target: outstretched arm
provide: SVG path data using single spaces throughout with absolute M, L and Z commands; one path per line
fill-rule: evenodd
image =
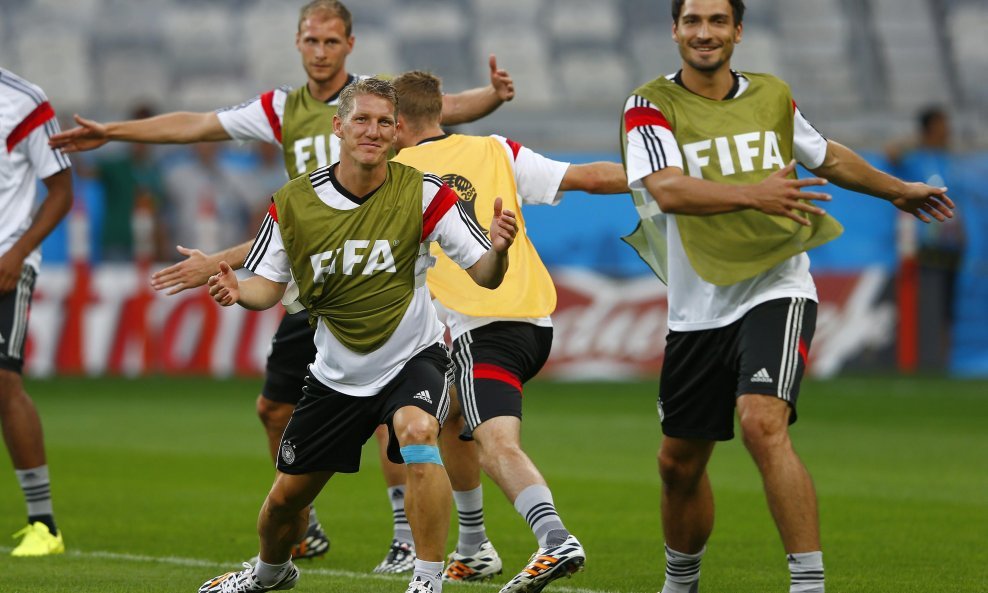
M 74 115 L 78 127 L 53 135 L 48 143 L 54 148 L 60 148 L 65 152 L 74 152 L 92 150 L 101 146 L 110 140 L 149 143 L 190 143 L 195 142 L 229 140 L 230 136 L 223 127 L 215 112 L 196 113 L 190 112 L 173 112 L 149 118 L 116 122 L 102 123 Z
M 501 283 L 508 268 L 508 250 L 512 244 L 517 233 L 517 221 L 514 213 L 509 210 L 502 211 L 502 198 L 495 198 L 494 213 L 490 229 L 491 248 L 473 265 L 465 270 L 478 285 L 491 289 L 497 288 Z
M 13 290 L 20 278 L 25 259 L 52 231 L 71 209 L 73 197 L 71 169 L 64 169 L 42 180 L 48 192 L 29 227 L 10 248 L 0 256 L 0 294 L 4 294 Z
M 623 167 L 617 163 L 602 161 L 598 162 L 569 166 L 560 183 L 559 190 L 564 191 L 576 190 L 594 194 L 620 194 L 629 192 L 626 175 Z
M 215 273 L 221 261 L 226 262 L 234 270 L 241 268 L 253 242 L 246 242 L 211 255 L 207 255 L 198 249 L 190 249 L 180 245 L 176 246 L 177 251 L 188 258 L 154 273 L 151 277 L 152 288 L 157 291 L 168 289 L 167 295 L 173 295 L 185 290 L 195 288 L 206 284 L 210 276 Z
M 443 106 L 441 124 L 446 125 L 454 125 L 471 122 L 486 116 L 495 110 L 504 102 L 512 100 L 515 92 L 512 78 L 508 72 L 497 67 L 495 55 L 491 54 L 489 58 L 490 76 L 491 83 L 487 86 L 473 89 L 450 95 L 443 95 Z
M 826 157 L 820 167 L 812 170 L 814 174 L 827 179 L 844 188 L 854 191 L 871 195 L 888 200 L 897 208 L 915 216 L 924 222 L 931 223 L 931 218 L 941 222 L 953 216 L 954 204 L 946 194 L 947 187 L 935 187 L 919 182 L 912 183 L 906 182 L 876 169 L 854 151 L 834 141 L 828 141 Z
M 209 293 L 217 303 L 223 306 L 230 306 L 236 303 L 250 310 L 263 310 L 271 307 L 278 303 L 284 294 L 287 284 L 270 280 L 261 276 L 255 276 L 240 282 L 232 268 L 224 261 L 220 261 L 218 268 L 218 272 L 208 279 Z
M 654 172 L 643 179 L 644 185 L 665 213 L 688 215 L 712 215 L 738 211 L 745 209 L 754 209 L 770 215 L 787 217 L 805 226 L 811 225 L 808 220 L 798 215 L 799 211 L 823 215 L 823 210 L 807 202 L 806 200 L 828 201 L 832 198 L 827 193 L 802 191 L 803 188 L 827 184 L 826 180 L 818 178 L 792 179 L 787 177 L 795 169 L 795 160 L 785 167 L 775 172 L 759 183 L 746 185 L 725 184 L 686 176 L 679 167 L 670 167 Z

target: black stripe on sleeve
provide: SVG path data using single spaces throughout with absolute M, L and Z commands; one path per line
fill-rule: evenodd
M 274 228 L 274 220 L 269 213 L 265 217 L 248 254 L 245 260 L 244 267 L 254 272 L 265 254 L 269 245 Z
M 478 224 L 472 220 L 463 208 L 461 203 L 458 199 L 455 205 L 460 217 L 471 233 L 485 249 L 490 249 L 492 245 L 490 241 Z

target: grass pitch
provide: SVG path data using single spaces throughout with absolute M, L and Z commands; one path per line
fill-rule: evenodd
M 61 379 L 27 382 L 44 420 L 56 514 L 68 547 L 67 555 L 41 559 L 13 559 L 0 539 L 0 593 L 193 592 L 206 579 L 234 567 L 256 553 L 255 516 L 274 475 L 253 405 L 259 380 L 158 379 Z M 988 383 L 924 378 L 853 378 L 805 384 L 800 400 L 800 421 L 793 429 L 796 446 L 813 475 L 819 492 L 828 593 L 988 592 Z M 587 569 L 572 579 L 554 582 L 547 590 L 563 593 L 656 592 L 661 585 L 663 564 L 655 453 L 660 438 L 653 383 L 563 384 L 536 382 L 526 388 L 524 446 L 547 478 L 566 526 L 580 538 L 588 552 Z M 710 468 L 717 507 L 716 527 L 704 562 L 700 589 L 705 593 L 788 592 L 788 575 L 781 545 L 766 508 L 758 474 L 739 441 L 718 445 Z M 363 593 L 404 590 L 407 578 L 369 575 L 390 542 L 390 510 L 373 443 L 368 445 L 361 474 L 334 477 L 316 505 L 333 547 L 324 559 L 302 563 L 298 593 Z M 524 564 L 536 545 L 527 527 L 493 483 L 484 482 L 488 533 L 504 560 L 505 575 L 486 585 L 446 585 L 446 592 L 495 591 Z M 8 459 L 0 464 L 0 533 L 22 528 L 25 508 Z

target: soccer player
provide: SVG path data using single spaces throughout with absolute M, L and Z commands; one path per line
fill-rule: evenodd
M 23 386 L 22 373 L 31 300 L 41 260 L 40 244 L 70 210 L 73 196 L 70 162 L 60 150 L 48 148 L 48 138 L 59 129 L 55 114 L 42 89 L 0 67 L 0 189 L 0 353 L 0 422 L 5 443 L 27 503 L 27 526 L 13 535 L 21 540 L 11 553 L 14 557 L 40 556 L 64 553 L 63 537 L 55 522 L 41 424 L 37 410 Z M 35 213 L 36 181 L 40 177 L 47 188 L 47 196 Z
M 498 485 L 532 529 L 539 547 L 526 567 L 503 587 L 502 593 L 541 591 L 550 581 L 581 569 L 586 557 L 580 542 L 567 530 L 555 508 L 551 492 L 536 466 L 521 448 L 522 385 L 539 371 L 549 356 L 553 332 L 550 316 L 556 305 L 556 292 L 549 274 L 525 233 L 520 208 L 522 204 L 556 204 L 565 190 L 579 190 L 597 193 L 624 193 L 629 189 L 621 165 L 603 162 L 577 165 L 552 160 L 501 136 L 446 135 L 441 126 L 442 82 L 432 74 L 415 70 L 395 78 L 400 103 L 398 153 L 393 160 L 436 173 L 461 195 L 465 212 L 474 224 L 491 216 L 500 201 L 517 214 L 520 229 L 509 252 L 512 265 L 501 286 L 492 292 L 475 286 L 453 260 L 434 249 L 437 263 L 428 273 L 428 287 L 445 312 L 452 339 L 464 442 L 451 424 L 445 426 L 442 443 L 459 515 L 459 539 L 443 578 L 449 581 L 480 580 L 501 572 L 502 562 L 485 535 L 480 482 L 480 466 Z
M 713 496 L 706 468 L 716 442 L 733 438 L 733 414 L 737 412 L 742 438 L 761 475 L 768 505 L 781 537 L 791 573 L 791 593 L 823 593 L 824 572 L 815 492 L 808 472 L 794 450 L 787 427 L 796 420 L 797 396 L 815 326 L 817 296 L 805 250 L 837 236 L 840 226 L 811 200 L 827 200 L 827 194 L 800 190 L 830 182 L 878 197 L 926 222 L 950 218 L 953 205 L 943 188 L 904 182 L 874 169 L 856 153 L 818 133 L 798 110 L 787 85 L 771 75 L 734 72 L 729 65 L 734 47 L 742 39 L 743 0 L 672 0 L 673 35 L 682 58 L 681 71 L 643 84 L 627 101 L 623 117 L 627 173 L 646 235 L 638 244 L 668 285 L 669 329 L 658 403 L 663 435 L 658 457 L 662 486 L 661 512 L 666 549 L 665 593 L 697 592 L 701 559 L 713 527 Z M 794 171 L 796 159 L 819 177 L 797 180 Z
M 333 135 L 332 123 L 341 90 L 361 77 L 346 72 L 345 63 L 355 44 L 349 10 L 337 0 L 314 0 L 301 8 L 296 42 L 307 77 L 306 84 L 293 90 L 287 87 L 271 90 L 245 103 L 216 112 L 200 113 L 175 112 L 145 119 L 103 124 L 75 116 L 80 126 L 54 137 L 53 145 L 69 151 L 94 149 L 111 140 L 158 143 L 181 143 L 228 140 L 254 140 L 281 145 L 289 179 L 335 162 L 339 156 L 339 139 Z M 268 358 L 263 389 L 257 399 L 257 412 L 265 430 L 272 459 L 276 459 L 279 441 L 300 395 L 307 366 L 314 358 L 313 332 L 304 313 L 286 314 L 276 332 Z M 469 122 L 484 116 L 514 97 L 513 80 L 490 56 L 490 85 L 443 97 L 443 119 L 450 124 Z M 252 243 L 247 242 L 210 257 L 179 245 L 178 251 L 190 258 L 153 275 L 152 284 L 156 290 L 170 289 L 169 295 L 203 284 L 221 259 L 239 269 Z M 404 510 L 403 472 L 400 466 L 390 464 L 382 452 L 382 466 L 393 511 L 393 538 L 387 555 L 373 571 L 387 573 L 410 571 L 416 553 Z M 313 511 L 309 529 L 295 551 L 295 558 L 313 557 L 326 553 L 330 543 Z
M 518 227 L 513 214 L 496 203 L 489 238 L 465 215 L 455 192 L 434 175 L 387 160 L 395 142 L 397 98 L 392 83 L 370 77 L 345 88 L 333 123 L 335 136 L 340 139 L 340 162 L 293 180 L 277 192 L 246 261 L 255 276 L 241 283 L 225 261 L 209 282 L 211 296 L 224 307 L 237 303 L 249 309 L 266 309 L 280 302 L 291 279 L 298 283 L 298 300 L 315 323 L 317 352 L 304 391 L 280 442 L 277 477 L 259 515 L 260 554 L 256 565 L 206 582 L 199 592 L 241 593 L 293 588 L 299 574 L 291 561 L 291 547 L 305 530 L 309 505 L 334 473 L 358 471 L 362 445 L 382 423 L 389 427 L 388 453 L 394 463 L 405 462 L 408 489 L 405 507 L 413 533 L 418 556 L 407 593 L 441 592 L 444 548 L 449 522 L 450 487 L 437 446 L 439 429 L 448 411 L 452 366 L 442 339 L 443 331 L 425 285 L 425 274 L 431 262 L 427 245 L 433 240 L 479 285 L 489 289 L 499 286 L 508 267 L 508 251 Z

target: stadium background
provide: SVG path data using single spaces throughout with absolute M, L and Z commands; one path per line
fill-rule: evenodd
M 790 83 L 801 109 L 823 133 L 864 153 L 874 164 L 913 179 L 945 178 L 959 207 L 966 240 L 951 317 L 941 314 L 942 281 L 917 269 L 916 252 L 924 237 L 881 202 L 839 191 L 828 208 L 846 225 L 845 237 L 811 254 L 821 293 L 820 322 L 794 439 L 819 489 L 830 591 L 864 593 L 988 590 L 984 535 L 988 530 L 988 444 L 983 430 L 988 411 L 988 197 L 988 54 L 981 39 L 988 25 L 985 0 L 751 0 L 734 63 L 739 69 L 777 73 Z M 167 297 L 149 291 L 148 273 L 175 258 L 174 242 L 210 249 L 253 234 L 252 210 L 283 180 L 277 152 L 229 142 L 212 151 L 187 147 L 153 148 L 149 158 L 161 179 L 154 196 L 129 196 L 123 218 L 104 181 L 104 171 L 132 154 L 125 144 L 74 157 L 77 199 L 72 215 L 46 242 L 28 345 L 28 385 L 44 420 L 56 509 L 70 551 L 64 558 L 3 564 L 0 592 L 184 591 L 254 553 L 253 518 L 270 481 L 270 465 L 252 405 L 267 345 L 281 312 L 221 311 L 199 292 Z M 657 590 L 662 566 L 654 453 L 659 439 L 653 399 L 665 332 L 664 290 L 619 238 L 636 224 L 630 199 L 569 195 L 558 208 L 527 208 L 529 229 L 560 288 L 555 354 L 543 378 L 526 389 L 526 447 L 557 492 L 557 503 L 592 555 L 586 573 L 548 590 L 600 593 Z M 514 76 L 518 97 L 487 119 L 458 129 L 466 133 L 500 133 L 563 160 L 616 159 L 619 109 L 633 86 L 679 66 L 665 0 L 351 0 L 357 44 L 347 64 L 351 73 L 393 73 L 414 67 L 434 70 L 452 92 L 484 83 L 489 52 Z M 148 104 L 158 112 L 231 106 L 274 86 L 305 81 L 293 41 L 300 1 L 265 0 L 0 0 L 0 64 L 44 86 L 66 129 L 72 112 L 104 120 L 127 118 L 135 107 Z M 704 574 L 704 591 L 760 592 L 785 588 L 785 569 L 756 474 L 739 442 L 719 446 L 712 467 L 719 522 Z M 386 544 L 389 517 L 373 451 L 367 450 L 361 475 L 338 480 L 320 500 L 335 546 L 325 561 L 307 566 L 299 591 L 366 593 L 404 586 L 366 576 Z M 947 153 L 918 152 L 895 169 L 884 154 L 887 144 L 914 137 L 918 110 L 941 104 L 952 118 L 953 146 Z M 532 544 L 523 523 L 487 482 L 488 523 L 509 572 L 526 561 Z M 11 471 L 0 472 L 0 507 L 11 531 L 19 526 L 22 501 Z M 107 227 L 124 225 L 130 238 L 125 249 L 106 243 Z
M 741 70 L 776 72 L 790 83 L 802 111 L 825 134 L 863 152 L 875 165 L 913 180 L 944 180 L 961 209 L 965 251 L 957 273 L 956 298 L 945 292 L 942 269 L 925 275 L 910 267 L 918 244 L 930 239 L 897 219 L 889 206 L 835 189 L 830 209 L 848 228 L 844 238 L 811 254 L 824 298 L 812 372 L 828 377 L 845 368 L 916 368 L 976 376 L 988 374 L 988 246 L 984 245 L 988 192 L 980 181 L 988 172 L 988 57 L 977 41 L 988 24 L 988 6 L 983 1 L 897 0 L 786 2 L 749 2 L 744 37 L 733 63 Z M 170 246 L 179 243 L 209 251 L 249 238 L 267 195 L 281 184 L 280 159 L 271 148 L 228 143 L 212 148 L 154 148 L 149 158 L 160 177 L 150 201 L 108 194 L 104 177 L 108 162 L 129 158 L 127 145 L 114 145 L 75 158 L 79 199 L 73 215 L 45 244 L 46 271 L 36 300 L 28 366 L 30 374 L 170 371 L 256 374 L 263 360 L 270 323 L 245 336 L 233 330 L 242 315 L 190 303 L 189 295 L 166 299 L 146 294 L 145 267 L 178 257 Z M 489 52 L 516 78 L 517 98 L 488 118 L 459 129 L 469 133 L 499 132 L 542 152 L 575 161 L 617 157 L 617 113 L 633 86 L 678 66 L 666 3 L 650 0 L 410 0 L 363 0 L 352 3 L 356 47 L 348 62 L 350 72 L 375 73 L 426 67 L 443 76 L 448 91 L 485 84 Z M 0 51 L 5 65 L 44 86 L 66 126 L 73 111 L 103 120 L 127 118 L 138 105 L 158 111 L 208 110 L 237 103 L 274 86 L 305 81 L 293 43 L 299 3 L 253 0 L 134 2 L 111 0 L 2 0 Z M 533 238 L 560 284 L 557 348 L 546 375 L 571 378 L 649 376 L 661 365 L 665 292 L 619 237 L 633 230 L 635 215 L 628 199 L 594 199 L 572 194 L 557 208 L 530 208 L 525 212 Z M 951 118 L 952 150 L 915 153 L 895 164 L 885 159 L 884 147 L 915 135 L 917 111 L 932 104 L 944 107 Z M 241 346 L 236 363 L 223 354 L 231 343 Z M 204 328 L 219 328 L 217 341 L 204 334 Z M 127 235 L 109 246 L 107 234 Z

